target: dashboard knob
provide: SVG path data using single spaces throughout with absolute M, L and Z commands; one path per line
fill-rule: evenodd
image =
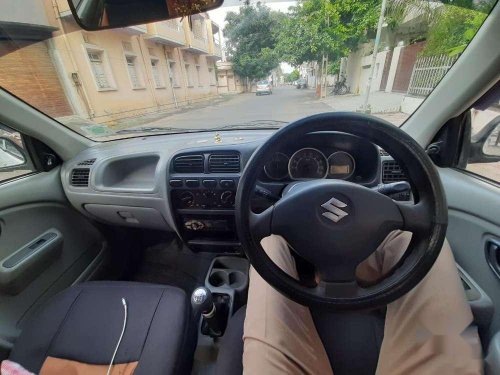
M 224 191 L 221 195 L 220 199 L 223 205 L 228 206 L 233 206 L 235 202 L 235 195 L 233 191 Z
M 179 198 L 182 203 L 183 206 L 186 207 L 191 207 L 194 203 L 195 198 L 193 193 L 189 191 L 185 191 L 183 192 L 182 192 Z

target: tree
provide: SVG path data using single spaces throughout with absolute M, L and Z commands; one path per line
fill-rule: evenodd
M 360 42 L 366 40 L 366 32 L 375 27 L 380 9 L 380 0 L 304 0 L 295 7 L 291 7 L 289 16 L 283 20 L 278 42 L 277 49 L 283 59 L 293 65 L 299 65 L 307 61 L 320 61 L 325 54 L 330 60 L 335 61 L 348 54 L 352 50 L 356 48 Z
M 450 5 L 446 5 L 440 13 L 435 22 L 432 23 L 429 29 L 427 37 L 427 42 L 423 51 L 423 55 L 438 55 L 445 54 L 454 55 L 462 53 L 463 51 L 479 29 L 486 18 L 487 14 L 474 10 Z
M 298 70 L 296 69 L 293 70 L 293 71 L 287 74 L 285 74 L 285 82 L 293 82 L 299 79 L 300 78 L 300 74 Z
M 223 30 L 224 36 L 226 39 L 226 47 L 228 56 L 233 63 L 233 68 L 236 73 L 241 76 L 253 80 L 263 78 L 269 75 L 270 71 L 278 66 L 280 61 L 275 49 L 277 41 L 277 35 L 283 14 L 274 11 L 258 2 L 256 6 L 248 5 L 241 6 L 238 13 L 234 12 L 229 12 L 226 16 L 226 25 Z

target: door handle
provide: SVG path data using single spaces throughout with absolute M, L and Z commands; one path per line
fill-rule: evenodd
M 490 267 L 497 277 L 500 278 L 500 240 L 490 238 L 486 240 L 485 247 L 485 253 L 487 262 Z

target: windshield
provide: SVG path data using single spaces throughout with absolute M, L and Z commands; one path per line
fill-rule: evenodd
M 276 128 L 305 116 L 328 111 L 354 111 L 370 113 L 399 126 L 417 109 L 461 55 L 480 27 L 495 4 L 493 0 L 451 2 L 408 0 L 328 0 L 238 2 L 227 0 L 225 6 L 196 16 L 97 32 L 84 32 L 74 21 L 66 0 L 3 0 L 0 4 L 0 86 L 72 130 L 93 140 L 102 141 L 144 135 L 230 129 Z

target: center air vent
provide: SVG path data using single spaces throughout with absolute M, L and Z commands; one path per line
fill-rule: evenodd
M 382 183 L 389 183 L 399 181 L 405 181 L 408 179 L 399 165 L 396 161 L 392 160 L 393 161 L 387 161 L 383 162 L 382 167 Z
M 175 158 L 173 162 L 173 166 L 174 172 L 179 173 L 204 173 L 204 156 L 198 154 L 196 155 L 189 155 L 179 156 Z
M 70 181 L 71 186 L 80 187 L 87 187 L 89 183 L 89 179 L 90 169 L 86 168 L 77 168 L 72 170 L 71 174 Z
M 240 172 L 240 155 L 237 153 L 225 153 L 223 154 L 212 154 L 209 156 L 208 167 L 210 173 L 236 173 Z

